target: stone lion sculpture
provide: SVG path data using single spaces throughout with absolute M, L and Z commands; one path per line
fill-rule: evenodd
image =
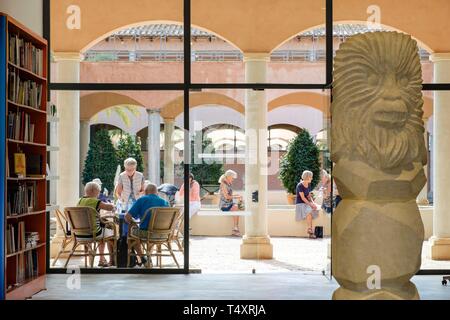
M 341 286 L 334 294 L 333 299 L 415 299 L 419 297 L 416 288 L 409 280 L 420 268 L 424 228 L 415 199 L 426 182 L 423 166 L 428 162 L 424 138 L 422 83 L 422 75 L 417 43 L 408 35 L 395 32 L 375 32 L 354 36 L 342 44 L 336 55 L 335 64 L 332 111 L 332 160 L 335 164 L 333 175 L 343 200 L 338 207 L 333 218 L 332 248 L 333 274 Z

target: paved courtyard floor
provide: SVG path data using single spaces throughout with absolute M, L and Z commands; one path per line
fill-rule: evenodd
M 272 273 L 297 272 L 311 274 L 329 274 L 329 269 L 328 248 L 331 240 L 330 238 L 318 239 L 314 239 L 287 237 L 274 237 L 270 239 L 273 246 L 274 259 L 270 260 L 246 260 L 240 259 L 240 247 L 242 240 L 240 237 L 203 237 L 195 236 L 190 238 L 190 269 L 200 269 L 202 273 L 210 274 L 211 273 L 252 273 L 253 269 L 258 273 Z M 424 242 L 423 249 L 421 269 L 428 270 L 432 269 L 439 270 L 450 270 L 450 261 L 434 261 L 428 258 L 429 247 L 428 242 Z M 70 262 L 69 266 L 79 265 L 81 267 L 85 266 L 82 258 L 72 258 Z M 169 268 L 175 268 L 176 266 L 171 258 L 163 258 L 163 266 Z M 180 252 L 176 252 L 177 259 L 181 266 L 183 265 L 183 256 Z M 61 267 L 65 264 L 65 259 L 60 259 L 55 266 Z M 95 262 L 95 267 L 98 262 L 98 257 Z

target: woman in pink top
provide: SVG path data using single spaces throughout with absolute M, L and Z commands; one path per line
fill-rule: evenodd
M 194 176 L 191 172 L 189 178 L 190 189 L 189 198 L 190 207 L 189 205 L 189 214 L 190 218 L 199 211 L 201 207 L 200 190 L 200 186 L 198 182 L 194 180 Z M 184 196 L 184 184 L 180 187 L 179 194 L 182 199 Z

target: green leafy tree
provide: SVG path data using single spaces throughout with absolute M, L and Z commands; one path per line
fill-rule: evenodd
M 287 152 L 280 161 L 280 172 L 279 177 L 285 189 L 290 193 L 295 194 L 296 187 L 304 170 L 310 170 L 313 174 L 313 180 L 311 184 L 311 189 L 314 189 L 318 183 L 320 178 L 320 172 L 321 168 L 319 158 L 319 149 L 315 144 L 310 134 L 307 130 L 303 130 L 289 143 Z
M 112 143 L 111 139 L 107 130 L 102 129 L 97 132 L 94 138 L 90 143 L 88 153 L 85 162 L 83 173 L 83 185 L 98 177 L 102 182 L 102 187 L 108 189 L 110 193 L 113 192 L 115 173 L 118 162 L 116 155 L 116 151 Z
M 137 161 L 137 171 L 142 172 L 144 171 L 144 162 L 142 153 L 141 148 L 141 144 L 139 141 L 135 141 L 135 139 L 128 134 L 123 134 L 119 141 L 117 145 L 117 150 L 116 154 L 118 161 L 121 166 L 123 172 L 125 170 L 124 165 L 124 160 L 131 157 Z

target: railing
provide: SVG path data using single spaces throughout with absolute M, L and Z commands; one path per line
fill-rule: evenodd
M 183 51 L 147 51 L 143 50 L 135 51 L 104 51 L 90 50 L 85 55 L 85 61 L 92 62 L 109 62 L 113 61 L 136 62 L 144 61 L 155 62 L 181 62 L 185 59 Z M 326 50 L 280 50 L 272 53 L 271 57 L 271 61 L 276 62 L 312 62 L 325 61 L 326 57 Z M 206 50 L 204 51 L 193 51 L 191 58 L 192 62 L 205 62 L 209 61 L 222 62 L 236 62 L 243 61 L 243 54 L 237 50 L 224 51 Z M 428 61 L 430 54 L 424 50 L 420 50 L 419 53 L 422 61 Z

